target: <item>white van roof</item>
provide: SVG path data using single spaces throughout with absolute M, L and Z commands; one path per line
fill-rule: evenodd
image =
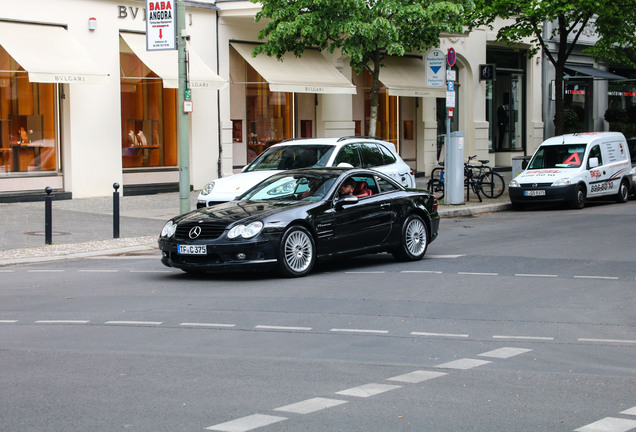
M 625 141 L 625 138 L 623 134 L 619 132 L 589 132 L 585 133 L 576 133 L 553 137 L 544 141 L 541 145 L 550 145 L 573 144 L 580 144 L 585 143 L 585 144 L 601 140 L 606 141 L 608 140 L 613 141 Z

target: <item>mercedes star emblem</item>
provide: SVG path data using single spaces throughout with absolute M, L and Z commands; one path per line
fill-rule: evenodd
M 196 238 L 200 235 L 202 230 L 200 226 L 196 226 L 192 228 L 191 228 L 189 232 L 189 236 L 191 239 L 195 239 Z

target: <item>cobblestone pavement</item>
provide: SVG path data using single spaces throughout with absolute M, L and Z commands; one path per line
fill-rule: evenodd
M 124 196 L 120 198 L 120 238 L 113 238 L 113 197 L 86 198 L 67 200 L 52 200 L 52 245 L 45 245 L 44 228 L 44 202 L 12 203 L 0 203 L 0 266 L 22 263 L 98 255 L 114 254 L 156 249 L 158 235 L 166 220 L 179 213 L 179 194 L 175 192 L 137 196 Z M 506 210 L 510 208 L 507 190 L 501 197 L 497 199 L 485 199 L 480 203 L 475 196 L 471 195 L 470 200 L 461 205 L 440 205 L 439 212 L 442 217 L 459 217 L 489 212 Z M 416 179 L 418 188 L 425 188 L 428 179 L 421 177 Z M 194 209 L 198 192 L 191 192 L 191 208 Z M 506 189 L 510 179 L 510 172 L 503 173 L 506 181 Z

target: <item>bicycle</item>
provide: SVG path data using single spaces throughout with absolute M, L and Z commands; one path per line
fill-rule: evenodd
M 471 188 L 482 202 L 481 194 L 488 198 L 497 198 L 501 196 L 505 190 L 505 182 L 503 177 L 499 174 L 493 171 L 491 167 L 487 165 L 488 160 L 477 160 L 482 165 L 471 165 L 470 161 L 474 160 L 477 156 L 468 156 L 468 162 L 464 163 L 464 185 L 467 189 L 467 200 L 469 200 L 469 192 Z M 444 163 L 442 160 L 439 167 L 434 168 L 431 173 L 431 178 L 427 184 L 427 188 L 436 195 L 438 199 L 443 200 L 445 180 Z
M 443 199 L 445 187 L 445 180 L 444 161 L 438 163 L 440 166 L 433 169 L 431 173 L 431 178 L 427 184 L 428 190 L 434 193 L 439 200 Z M 482 202 L 480 191 L 480 184 L 477 177 L 475 177 L 472 169 L 476 168 L 464 162 L 464 186 L 466 189 L 468 201 L 470 197 L 470 188 L 476 194 L 480 202 Z
M 498 198 L 505 192 L 505 182 L 503 176 L 495 172 L 490 166 L 486 165 L 489 161 L 487 160 L 477 160 L 482 164 L 478 166 L 473 166 L 474 169 L 478 170 L 477 177 L 480 189 L 484 196 L 488 198 Z M 468 157 L 468 162 L 476 158 L 476 155 Z

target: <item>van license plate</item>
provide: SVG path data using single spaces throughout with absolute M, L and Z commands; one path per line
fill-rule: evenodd
M 178 245 L 178 252 L 179 254 L 190 255 L 206 255 L 207 253 L 207 249 L 206 245 Z
M 524 196 L 544 196 L 546 195 L 546 191 L 544 190 L 527 190 L 525 191 L 524 192 Z

